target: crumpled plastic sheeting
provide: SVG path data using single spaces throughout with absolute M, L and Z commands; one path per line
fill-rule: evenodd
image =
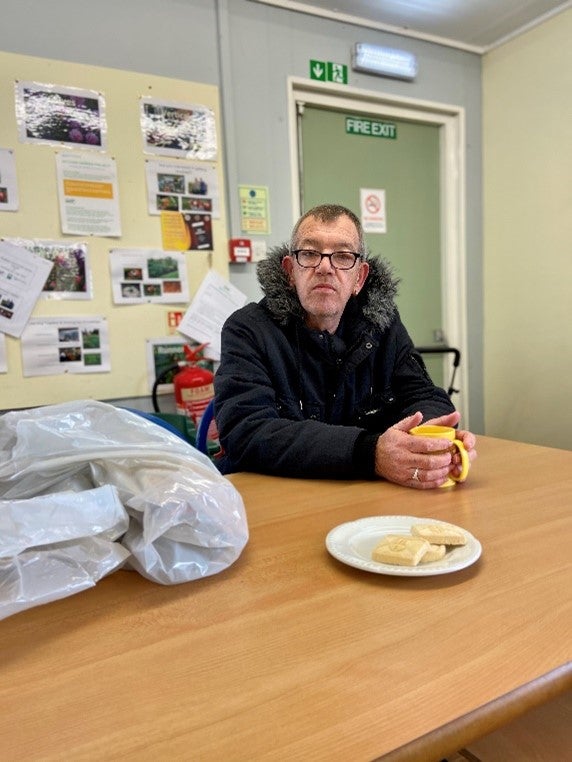
M 82 591 L 93 586 L 103 577 L 121 567 L 129 555 L 128 550 L 118 543 L 96 537 L 87 537 L 73 542 L 52 545 L 45 548 L 26 551 L 14 557 L 0 559 L 0 620 L 37 605 L 54 601 Z
M 67 492 L 48 495 L 30 499 L 11 501 L 0 500 L 0 559 L 15 556 L 29 548 L 47 545 L 54 542 L 62 542 L 98 535 L 105 539 L 114 540 L 123 535 L 128 528 L 128 516 L 118 497 L 116 489 L 109 485 L 79 493 Z
M 113 486 L 105 486 L 78 493 L 66 492 L 20 500 L 0 501 L 0 619 L 34 606 L 68 596 L 95 585 L 97 581 L 124 564 L 129 555 L 128 550 L 115 541 L 124 534 L 128 526 L 128 516 Z
M 77 491 L 113 484 L 129 516 L 129 528 L 120 542 L 130 553 L 127 564 L 149 579 L 165 584 L 185 582 L 219 572 L 235 561 L 248 541 L 248 527 L 242 499 L 235 487 L 221 475 L 209 459 L 185 441 L 158 425 L 134 413 L 99 401 L 83 400 L 24 411 L 9 412 L 0 418 L 0 499 L 22 500 L 71 489 Z

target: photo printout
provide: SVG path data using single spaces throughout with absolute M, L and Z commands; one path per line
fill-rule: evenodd
M 15 84 L 16 114 L 20 142 L 56 145 L 101 151 L 106 150 L 107 130 L 105 114 L 105 102 L 102 94 L 96 91 L 56 85 L 22 81 Z
M 212 214 L 213 218 L 220 218 L 220 205 L 218 181 L 215 165 L 186 162 L 164 161 L 157 161 L 149 159 L 146 162 L 146 174 L 148 197 L 148 210 L 150 214 L 158 215 L 163 211 L 187 212 L 192 211 L 203 211 Z
M 52 266 L 49 262 L 23 248 L 0 239 L 0 331 L 15 337 L 20 337 L 43 288 Z
M 151 392 L 157 379 L 162 378 L 155 391 L 159 394 L 172 393 L 174 389 L 173 379 L 176 373 L 175 366 L 181 361 L 186 361 L 186 355 L 184 349 L 185 345 L 192 349 L 198 347 L 198 343 L 184 338 L 171 336 L 167 337 L 147 340 L 147 363 L 149 392 Z M 214 362 L 201 358 L 199 365 L 214 372 Z
M 185 257 L 182 253 L 159 250 L 116 249 L 110 251 L 110 266 L 114 304 L 136 304 L 148 302 L 165 303 L 188 303 L 189 298 L 188 278 Z
M 88 300 L 93 298 L 92 285 L 92 276 L 87 243 L 83 241 L 54 241 L 46 240 L 13 238 L 8 240 L 15 245 L 23 247 L 50 262 L 52 267 L 41 294 L 41 299 L 76 300 Z
M 210 108 L 203 105 L 160 101 L 149 97 L 142 97 L 140 103 L 141 108 L 140 119 L 145 153 L 158 154 L 188 159 L 217 160 L 217 138 L 214 112 Z
M 23 333 L 21 339 L 23 373 L 24 377 L 85 373 L 110 372 L 110 353 L 107 321 L 103 316 L 93 316 L 81 316 L 32 318 Z

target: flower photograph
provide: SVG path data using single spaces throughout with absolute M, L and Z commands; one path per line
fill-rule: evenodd
M 94 148 L 100 150 L 105 149 L 104 140 L 106 132 L 103 97 L 94 91 L 79 90 L 35 83 L 16 83 L 16 111 L 18 120 L 20 141 L 25 142 L 57 143 L 84 149 Z

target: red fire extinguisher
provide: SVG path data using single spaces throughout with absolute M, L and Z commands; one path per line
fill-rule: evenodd
M 177 412 L 192 419 L 193 423 L 197 426 L 210 400 L 214 397 L 213 374 L 210 370 L 200 366 L 199 362 L 206 344 L 202 344 L 192 349 L 188 345 L 183 346 L 187 365 L 180 370 L 173 378 Z

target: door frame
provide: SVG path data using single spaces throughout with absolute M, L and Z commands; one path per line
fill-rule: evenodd
M 300 215 L 300 183 L 299 140 L 297 115 L 299 104 L 328 107 L 333 110 L 372 114 L 384 118 L 395 118 L 439 126 L 440 143 L 441 253 L 442 279 L 441 285 L 442 311 L 442 323 L 449 345 L 460 350 L 462 359 L 454 381 L 461 391 L 454 401 L 457 409 L 461 412 L 464 428 L 470 428 L 468 404 L 468 371 L 469 363 L 467 333 L 466 259 L 465 180 L 466 155 L 465 150 L 465 111 L 461 107 L 391 95 L 352 87 L 294 77 L 288 77 L 288 92 L 289 145 L 291 174 L 292 204 L 295 221 Z M 446 355 L 443 361 L 444 382 L 448 384 L 451 372 L 451 359 Z

